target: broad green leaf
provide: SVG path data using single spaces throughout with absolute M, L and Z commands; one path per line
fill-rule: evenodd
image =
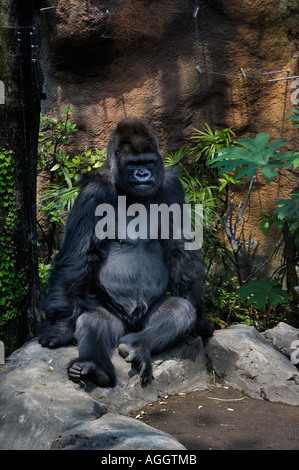
M 60 168 L 61 165 L 58 163 L 56 164 L 52 167 L 50 171 L 55 171 Z
M 265 234 L 269 231 L 273 224 L 273 219 L 272 221 L 270 220 L 263 220 L 260 224 L 260 226 L 262 230 L 263 234 Z
M 288 120 L 297 124 L 292 127 L 297 128 L 299 128 L 299 107 L 296 109 L 291 109 L 290 111 L 295 114 L 287 114 L 287 115 L 290 119 Z
M 276 308 L 283 300 L 283 299 L 287 297 L 287 292 L 281 288 L 281 279 L 277 278 L 273 279 L 269 278 L 260 279 L 251 281 L 245 284 L 238 289 L 237 292 L 239 295 L 239 299 L 242 301 L 246 300 L 246 305 L 251 305 L 255 304 L 259 309 L 266 305 L 267 299 L 272 307 Z
M 244 175 L 251 179 L 256 173 L 259 168 L 261 168 L 263 177 L 269 182 L 278 175 L 276 169 L 290 166 L 292 161 L 298 154 L 292 151 L 277 152 L 279 148 L 290 142 L 284 139 L 280 139 L 268 145 L 269 139 L 269 134 L 261 132 L 255 138 L 249 137 L 240 140 L 235 144 L 229 147 L 223 149 L 213 161 L 210 167 L 220 167 L 220 175 L 232 171 L 239 170 L 234 178 L 242 178 Z
M 69 172 L 67 168 L 62 168 L 63 173 L 69 189 L 71 189 L 73 186 L 70 176 Z
M 279 219 L 283 220 L 286 219 L 290 222 L 295 221 L 296 225 L 298 225 L 299 223 L 299 195 L 297 190 L 295 189 L 292 193 L 291 197 L 288 199 L 282 199 L 278 201 L 277 200 L 277 204 L 278 208 L 273 211 L 274 215 L 276 215 Z
M 299 167 L 299 155 L 298 157 L 294 159 L 292 163 L 294 168 L 295 169 Z

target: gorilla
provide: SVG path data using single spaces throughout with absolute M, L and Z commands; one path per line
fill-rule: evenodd
M 212 336 L 213 330 L 202 311 L 202 288 L 203 268 L 199 250 L 184 250 L 184 237 L 162 236 L 160 217 L 156 236 L 150 237 L 150 227 L 147 228 L 148 237 L 141 237 L 129 228 L 133 216 L 123 211 L 141 204 L 148 212 L 152 204 L 166 204 L 166 208 L 177 203 L 181 208 L 185 202 L 183 187 L 174 170 L 166 170 L 159 149 L 157 138 L 150 127 L 135 117 L 121 120 L 112 133 L 107 148 L 107 157 L 102 167 L 94 173 L 90 172 L 82 176 L 80 182 L 81 188 L 68 217 L 63 243 L 54 260 L 43 305 L 45 317 L 38 339 L 43 347 L 56 348 L 71 343 L 78 345 L 78 358 L 73 359 L 68 366 L 69 378 L 75 381 L 88 379 L 100 387 L 113 387 L 116 383 L 115 371 L 111 359 L 111 352 L 117 346 L 121 356 L 140 372 L 141 384 L 145 385 L 153 379 L 152 372 L 151 355 L 165 350 L 176 344 L 189 334 Z M 108 213 L 109 208 L 114 209 L 115 218 L 107 221 L 98 217 L 99 212 Z M 119 208 L 119 197 L 125 198 L 125 207 Z M 169 217 L 170 236 L 173 230 L 173 217 Z M 99 219 L 107 230 L 99 233 Z M 128 230 L 120 230 L 121 223 Z

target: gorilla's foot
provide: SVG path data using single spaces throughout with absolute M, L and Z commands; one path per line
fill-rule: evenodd
M 141 344 L 134 346 L 127 343 L 119 343 L 118 348 L 119 353 L 128 363 L 132 363 L 133 367 L 139 371 L 142 385 L 146 385 L 147 383 L 151 383 L 153 378 L 152 371 L 151 357 L 149 351 L 144 347 Z
M 129 358 L 131 350 L 131 349 L 129 345 L 130 344 L 122 343 L 118 345 L 118 349 L 119 353 L 122 357 L 126 359 L 126 362 L 131 362 Z
M 68 373 L 70 378 L 74 381 L 84 380 L 86 379 L 91 381 L 100 387 L 106 387 L 115 385 L 114 380 L 102 369 L 94 362 L 90 360 L 75 360 L 68 366 Z

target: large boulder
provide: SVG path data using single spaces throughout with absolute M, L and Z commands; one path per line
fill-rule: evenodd
M 107 413 L 102 418 L 92 421 L 85 421 L 77 426 L 67 430 L 54 441 L 52 449 L 57 450 L 127 450 L 133 449 L 135 450 L 184 450 L 185 448 L 178 440 L 163 432 L 153 428 L 133 418 L 111 413 Z
M 211 367 L 222 381 L 236 389 L 241 390 L 253 398 L 261 398 L 276 402 L 282 402 L 291 405 L 299 405 L 299 374 L 297 368 L 273 345 L 264 338 L 263 334 L 257 332 L 254 327 L 243 325 L 235 325 L 224 330 L 216 331 L 213 336 L 208 342 L 205 348 L 206 353 L 211 363 Z
M 77 347 L 70 346 L 52 350 L 41 347 L 36 340 L 27 343 L 20 349 L 12 354 L 0 374 L 0 449 L 50 449 L 59 436 L 71 435 L 71 430 L 91 423 L 100 419 L 92 429 L 98 436 L 98 430 L 108 418 L 103 421 L 101 417 L 107 413 L 126 414 L 166 395 L 184 391 L 193 387 L 206 388 L 209 380 L 201 338 L 188 338 L 183 344 L 159 356 L 154 362 L 153 369 L 155 379 L 152 384 L 144 388 L 140 384 L 139 374 L 115 352 L 112 359 L 117 372 L 118 382 L 115 388 L 99 388 L 89 382 L 75 383 L 69 380 L 66 370 L 67 365 L 70 359 L 77 356 Z M 154 449 L 165 448 L 165 434 L 159 443 L 157 432 L 153 443 Z M 133 427 L 130 418 L 122 430 L 130 435 L 137 430 Z M 119 427 L 113 431 L 115 420 L 109 419 L 110 431 L 112 442 L 114 434 L 119 436 Z M 143 430 L 139 443 L 140 449 L 146 440 L 145 435 L 154 433 L 148 430 Z M 169 436 L 169 450 L 173 444 L 177 449 L 178 443 Z M 123 438 L 119 437 L 117 441 L 125 445 Z M 90 433 L 85 439 L 90 441 Z
M 263 336 L 268 340 L 285 355 L 291 359 L 292 364 L 297 364 L 299 361 L 299 354 L 296 354 L 296 349 L 299 348 L 299 329 L 293 327 L 281 321 L 276 327 L 267 330 L 263 332 Z
M 188 337 L 182 344 L 153 358 L 154 382 L 148 386 L 141 388 L 139 375 L 115 350 L 112 359 L 116 369 L 118 382 L 115 388 L 100 388 L 88 381 L 76 383 L 69 380 L 66 370 L 69 360 L 77 355 L 77 348 L 73 346 L 52 350 L 41 347 L 36 340 L 30 341 L 8 358 L 4 367 L 0 369 L 0 448 L 12 450 L 49 449 L 183 449 L 182 445 L 174 438 L 135 421 L 127 416 L 131 411 L 139 409 L 161 397 L 197 389 L 204 390 L 211 386 L 214 372 L 220 382 L 246 393 L 250 397 L 299 406 L 299 374 L 295 365 L 272 344 L 252 327 L 243 324 L 217 331 L 203 344 L 201 338 Z

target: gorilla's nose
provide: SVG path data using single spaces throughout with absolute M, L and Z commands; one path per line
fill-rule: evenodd
M 151 178 L 151 174 L 149 170 L 141 168 L 139 168 L 134 171 L 134 177 L 138 182 L 142 182 L 142 183 L 147 181 Z

